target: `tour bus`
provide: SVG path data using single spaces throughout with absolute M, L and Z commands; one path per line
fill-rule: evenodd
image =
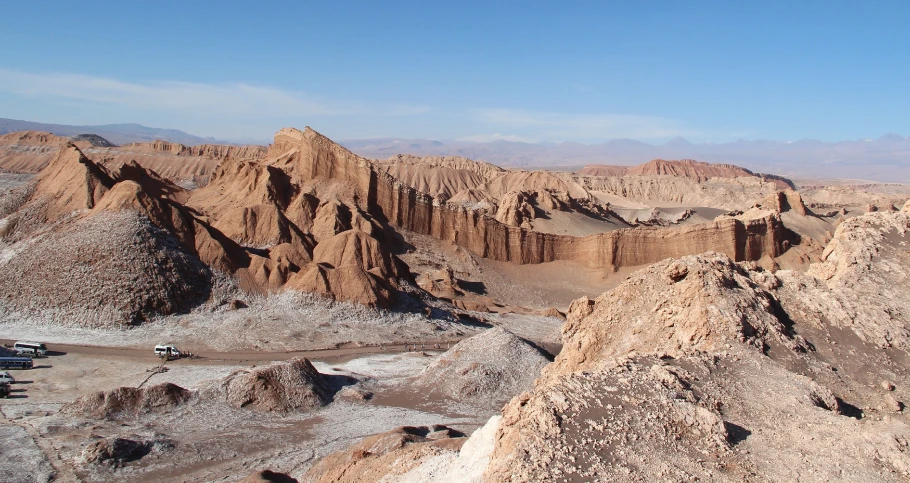
M 0 357 L 0 369 L 31 369 L 33 366 L 33 362 L 31 358 L 25 357 Z
M 13 349 L 18 353 L 24 355 L 30 355 L 34 357 L 39 357 L 46 356 L 47 352 L 47 346 L 43 343 L 23 341 L 19 341 L 14 344 Z

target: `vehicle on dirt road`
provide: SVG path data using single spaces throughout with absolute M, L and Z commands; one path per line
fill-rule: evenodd
M 0 398 L 7 398 L 10 396 L 11 388 L 10 384 L 8 383 L 0 383 Z
M 160 344 L 155 346 L 154 353 L 159 357 L 164 358 L 168 360 L 174 358 L 179 358 L 184 355 L 173 345 L 169 344 Z
M 33 366 L 33 362 L 31 358 L 27 357 L 0 357 L 0 369 L 31 369 Z
M 16 381 L 15 380 L 12 375 L 11 375 L 7 372 L 0 372 L 0 383 L 13 383 Z
M 40 342 L 18 341 L 13 346 L 13 348 L 18 354 L 35 357 L 42 357 L 47 355 L 47 348 L 45 344 Z

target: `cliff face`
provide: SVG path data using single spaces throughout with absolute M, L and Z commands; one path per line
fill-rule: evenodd
M 592 267 L 609 269 L 653 263 L 661 259 L 712 250 L 724 253 L 736 260 L 756 260 L 765 255 L 778 256 L 794 241 L 794 235 L 781 224 L 778 217 L 771 215 L 765 218 L 745 221 L 729 219 L 707 224 L 670 229 L 648 228 L 621 230 L 584 237 L 544 234 L 505 225 L 483 214 L 443 203 L 404 184 L 390 175 L 375 168 L 369 161 L 354 154 L 308 128 L 306 131 L 281 129 L 269 151 L 270 165 L 284 169 L 293 178 L 332 178 L 349 182 L 356 190 L 355 198 L 362 209 L 403 229 L 456 243 L 485 258 L 522 264 L 532 264 L 565 260 L 582 262 Z
M 434 204 L 433 200 L 417 192 L 389 182 L 376 184 L 375 208 L 383 213 L 390 222 L 407 230 L 454 242 L 485 258 L 522 264 L 541 263 L 563 260 L 580 261 L 592 267 L 614 269 L 651 263 L 669 257 L 681 256 L 709 249 L 724 253 L 737 260 L 756 260 L 767 254 L 773 257 L 781 254 L 793 240 L 794 235 L 781 224 L 779 217 L 771 215 L 763 219 L 743 221 L 735 219 L 720 220 L 713 223 L 668 229 L 658 228 L 625 229 L 583 237 L 576 237 L 539 233 L 505 225 L 474 211 Z

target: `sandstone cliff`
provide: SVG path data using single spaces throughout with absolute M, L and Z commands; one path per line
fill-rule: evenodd
M 354 189 L 352 196 L 362 210 L 385 220 L 402 229 L 454 242 L 485 258 L 524 264 L 564 260 L 581 261 L 593 267 L 613 269 L 650 263 L 671 256 L 679 256 L 708 249 L 724 252 L 738 260 L 756 260 L 767 254 L 776 256 L 783 252 L 793 236 L 775 217 L 748 221 L 730 220 L 672 230 L 649 229 L 621 230 L 581 238 L 537 233 L 505 225 L 483 214 L 438 202 L 432 197 L 407 186 L 386 173 L 377 171 L 369 161 L 353 154 L 310 129 L 303 131 L 283 128 L 269 152 L 271 165 L 282 169 L 294 179 L 328 178 L 347 181 Z M 504 190 L 510 185 L 507 179 L 499 182 Z M 521 176 L 539 176 L 532 173 Z

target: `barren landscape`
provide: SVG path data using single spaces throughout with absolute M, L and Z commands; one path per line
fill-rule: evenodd
M 181 145 L 162 141 L 117 145 L 96 135 L 65 137 L 31 130 L 0 136 L 0 338 L 11 354 L 17 341 L 41 341 L 49 351 L 29 369 L 13 369 L 10 398 L 2 401 L 2 481 L 692 481 L 906 481 L 910 476 L 910 433 L 904 403 L 910 396 L 910 308 L 904 293 L 910 274 L 910 186 L 849 180 L 792 180 L 727 164 L 657 159 L 635 166 L 591 165 L 575 172 L 511 169 L 456 156 L 364 158 L 311 129 L 284 128 L 269 146 Z M 172 358 L 155 355 L 158 344 L 180 349 Z

